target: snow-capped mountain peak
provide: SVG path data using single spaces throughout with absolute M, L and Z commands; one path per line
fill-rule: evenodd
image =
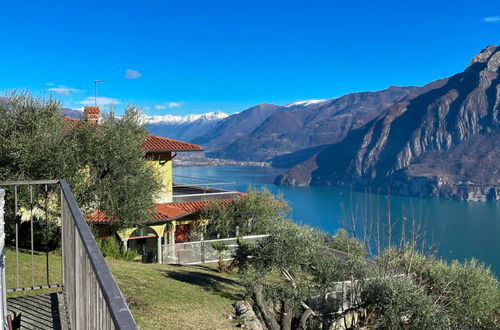
M 167 124 L 183 124 L 192 123 L 198 121 L 209 122 L 213 121 L 217 121 L 228 117 L 228 114 L 221 112 L 218 111 L 214 112 L 210 112 L 202 114 L 191 114 L 183 116 L 174 115 L 166 114 L 168 115 L 152 116 L 146 116 L 146 120 L 148 124 L 160 124 L 158 123 Z
M 284 107 L 301 106 L 308 106 L 314 104 L 322 103 L 328 101 L 324 99 L 312 99 L 310 100 L 304 100 L 295 102 L 285 105 L 284 106 Z

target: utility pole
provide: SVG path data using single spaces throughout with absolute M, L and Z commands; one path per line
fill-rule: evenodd
M 94 92 L 95 106 L 97 106 L 97 84 L 99 83 L 103 83 L 106 81 L 102 80 L 94 80 Z

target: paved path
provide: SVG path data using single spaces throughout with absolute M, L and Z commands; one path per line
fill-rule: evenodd
M 69 329 L 67 319 L 67 315 L 64 306 L 64 301 L 62 293 L 49 293 L 47 294 L 41 294 L 29 295 L 12 298 L 7 298 L 7 307 L 9 314 L 13 315 L 13 325 L 14 329 L 18 328 L 23 329 Z

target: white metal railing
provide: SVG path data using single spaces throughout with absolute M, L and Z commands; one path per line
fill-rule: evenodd
M 208 192 L 212 190 L 227 191 L 235 191 L 235 182 L 231 181 L 227 181 L 211 179 L 207 178 L 201 178 L 189 176 L 173 175 L 174 188 L 182 188 L 180 187 L 189 188 L 194 188 L 196 187 L 204 190 Z
M 219 252 L 212 247 L 212 243 L 217 242 L 225 243 L 229 249 L 221 252 L 223 260 L 231 260 L 235 251 L 238 247 L 238 238 L 226 238 L 224 239 L 216 239 L 182 243 L 166 244 L 163 248 L 163 263 L 189 265 L 216 262 L 219 260 Z M 252 236 L 244 236 L 239 239 L 246 241 L 256 241 L 269 236 L 270 235 L 254 235 Z

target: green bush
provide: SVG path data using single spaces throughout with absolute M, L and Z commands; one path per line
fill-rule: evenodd
M 124 260 L 129 261 L 133 261 L 136 255 L 136 254 L 132 249 L 125 250 L 118 241 L 114 238 L 111 237 L 105 240 L 99 240 L 97 243 L 104 257 L 110 257 L 116 259 Z
M 383 269 L 382 276 L 391 276 L 404 273 L 430 297 L 436 306 L 440 308 L 442 317 L 449 328 L 498 328 L 500 312 L 500 292 L 498 279 L 494 276 L 489 268 L 475 260 L 462 262 L 454 261 L 450 263 L 437 259 L 432 256 L 425 256 L 416 252 L 410 248 L 400 251 L 394 249 L 386 251 L 376 259 Z
M 362 256 L 365 255 L 365 248 L 364 244 L 360 241 L 354 238 L 350 237 L 345 229 L 339 229 L 335 235 L 326 235 L 325 240 L 328 246 L 331 248 L 351 254 Z
M 427 295 L 423 289 L 408 278 L 388 277 L 383 277 L 368 281 L 362 291 L 361 296 L 364 306 L 366 306 L 368 313 L 372 318 L 368 320 L 370 327 L 389 329 L 439 329 L 444 327 L 445 323 L 442 316 L 439 311 L 439 306 L 435 305 L 433 300 Z
M 282 196 L 275 196 L 266 189 L 259 190 L 249 187 L 246 197 L 235 199 L 229 203 L 217 201 L 212 202 L 203 212 L 202 218 L 211 220 L 206 230 L 206 234 L 207 238 L 222 238 L 235 237 L 238 227 L 240 236 L 263 234 L 268 234 L 275 225 L 278 220 L 282 218 L 289 212 L 289 208 Z
M 498 281 L 487 267 L 473 259 L 462 263 L 455 261 L 450 264 L 440 260 L 431 260 L 426 265 L 416 276 L 423 285 L 428 294 L 443 308 L 449 320 L 451 328 L 492 328 L 500 325 L 495 323 L 496 313 L 500 313 L 500 294 Z
M 228 250 L 229 250 L 229 246 L 226 243 L 222 242 L 217 242 L 217 241 L 211 243 L 211 247 L 218 252 L 218 259 L 219 257 L 218 264 L 218 270 L 221 272 L 228 271 L 227 266 L 225 262 L 224 263 L 224 258 L 223 253 Z

